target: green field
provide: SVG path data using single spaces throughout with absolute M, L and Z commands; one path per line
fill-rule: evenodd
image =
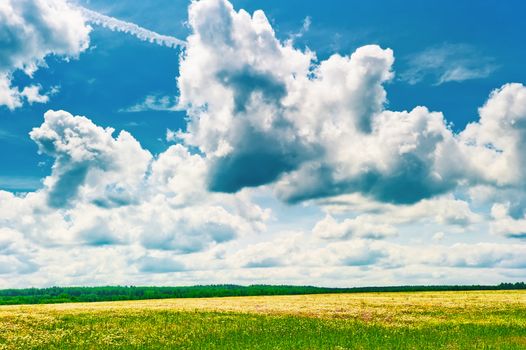
M 134 349 L 138 348 L 197 349 L 526 349 L 526 291 L 520 291 L 416 292 L 335 294 L 154 300 L 40 305 L 0 306 L 0 349 L 30 349 L 113 348 Z

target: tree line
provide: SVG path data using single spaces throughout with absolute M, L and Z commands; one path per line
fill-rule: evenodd
M 312 294 L 339 293 L 384 292 L 410 292 L 433 291 L 461 291 L 484 290 L 507 290 L 526 289 L 526 285 L 523 281 L 515 283 L 502 283 L 498 285 L 468 285 L 402 286 L 366 287 L 340 288 L 332 288 L 308 286 L 268 285 L 252 285 L 248 286 L 232 285 L 202 285 L 183 287 L 162 287 L 128 286 L 76 287 L 57 287 L 43 288 L 9 289 L 0 290 L 0 305 L 31 304 L 108 301 L 180 298 L 222 297 L 239 296 L 289 295 Z

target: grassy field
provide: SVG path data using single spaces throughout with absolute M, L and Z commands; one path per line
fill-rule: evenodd
M 526 349 L 526 291 L 425 292 L 389 293 L 338 294 L 190 299 L 173 299 L 155 300 L 0 307 L 0 349 L 27 349 L 114 348 L 135 349 L 139 348 L 200 349 Z

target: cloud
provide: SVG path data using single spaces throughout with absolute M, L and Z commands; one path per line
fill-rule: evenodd
M 57 208 L 66 206 L 68 202 L 75 198 L 82 187 L 92 202 L 102 205 L 116 205 L 133 201 L 131 194 L 140 184 L 147 169 L 152 156 L 148 151 L 143 150 L 139 144 L 129 133 L 122 131 L 116 139 L 112 137 L 113 129 L 109 128 L 104 129 L 93 124 L 89 119 L 79 116 L 74 116 L 64 111 L 47 111 L 44 116 L 44 123 L 30 132 L 30 136 L 37 144 L 40 152 L 55 158 L 52 175 L 43 182 L 48 189 L 48 201 L 51 206 Z M 100 174 L 104 172 L 104 179 L 99 179 Z M 134 163 L 128 162 L 133 155 Z M 105 197 L 103 200 L 97 197 Z
M 162 96 L 148 95 L 143 101 L 139 103 L 134 105 L 120 110 L 120 112 L 131 112 L 158 111 L 178 111 L 177 104 L 175 98 L 168 96 Z
M 489 243 L 480 243 L 472 244 L 458 243 L 449 248 L 447 252 L 442 252 L 442 263 L 447 265 L 456 267 L 485 268 L 495 268 L 499 267 L 515 269 L 521 269 L 526 267 L 526 250 L 524 246 L 518 245 L 495 244 Z
M 189 118 L 187 130 L 171 136 L 204 153 L 211 164 L 207 173 L 207 186 L 211 191 L 233 193 L 245 188 L 271 184 L 279 198 L 289 203 L 336 196 L 348 193 L 358 193 L 380 202 L 396 204 L 410 204 L 450 193 L 459 187 L 483 184 L 518 186 L 523 175 L 519 150 L 522 144 L 522 124 L 517 121 L 524 116 L 523 94 L 526 89 L 522 84 L 508 84 L 493 92 L 485 105 L 480 110 L 480 120 L 472 123 L 459 133 L 454 133 L 442 113 L 419 106 L 410 111 L 386 111 L 387 96 L 383 85 L 392 78 L 393 51 L 374 45 L 362 46 L 349 56 L 333 55 L 319 62 L 313 52 L 295 49 L 290 42 L 279 41 L 263 12 L 258 10 L 251 15 L 244 10 L 236 11 L 227 0 L 210 0 L 192 3 L 189 9 L 189 23 L 192 30 L 185 53 L 181 58 L 178 84 L 180 91 L 179 106 L 187 111 Z M 449 71 L 441 80 L 453 80 L 454 73 Z M 464 52 L 464 46 L 454 46 L 457 51 Z
M 41 87 L 37 85 L 33 85 L 31 86 L 27 86 L 21 91 L 20 95 L 24 97 L 26 97 L 25 98 L 29 104 L 36 103 L 45 103 L 49 101 L 49 96 L 40 94 Z
M 244 247 L 228 257 L 230 265 L 234 267 L 259 268 L 268 268 L 284 266 L 295 264 L 304 264 L 308 263 L 298 255 L 306 244 L 302 232 L 281 232 L 280 237 L 273 240 L 251 244 Z
M 255 268 L 270 268 L 294 266 L 301 266 L 302 268 L 360 266 L 374 265 L 388 258 L 394 248 L 389 244 L 367 239 L 352 239 L 336 243 L 320 241 L 308 238 L 307 234 L 300 232 L 280 232 L 280 237 L 273 240 L 249 245 L 241 249 L 232 255 L 227 257 L 228 265 L 232 268 L 236 267 Z
M 500 187 L 512 186 L 517 187 L 523 186 L 526 178 L 525 156 L 523 150 L 526 144 L 526 87 L 518 83 L 504 84 L 501 88 L 493 91 L 485 104 L 479 109 L 480 121 L 469 123 L 459 136 L 464 146 L 464 151 L 471 160 L 471 167 L 475 170 L 480 182 Z
M 28 176 L 0 176 L 0 188 L 11 191 L 31 191 L 36 190 L 42 186 L 42 182 L 40 178 L 36 177 Z
M 481 55 L 477 50 L 470 46 L 461 44 L 444 44 L 444 45 L 427 49 L 410 57 L 407 63 L 411 67 L 401 73 L 400 78 L 412 85 L 416 84 L 427 78 L 433 79 L 435 85 L 440 85 L 449 82 L 461 82 L 466 80 L 486 78 L 497 69 L 492 59 Z
M 483 221 L 483 217 L 473 211 L 470 205 L 467 201 L 455 198 L 453 194 L 448 194 L 430 199 L 426 199 L 411 205 L 397 205 L 389 203 L 374 202 L 358 194 L 352 194 L 323 199 L 316 202 L 330 215 L 343 215 L 351 213 L 361 213 L 356 219 L 363 223 L 369 223 L 374 226 L 380 223 L 387 225 L 403 225 L 412 223 L 421 225 L 428 223 L 449 226 L 449 231 L 453 225 L 460 228 L 467 228 Z
M 386 258 L 389 254 L 387 250 L 377 244 L 361 240 L 344 242 L 343 244 L 333 244 L 328 247 L 329 252 L 337 257 L 339 264 L 346 266 L 364 266 L 378 264 L 382 259 Z
M 438 242 L 443 240 L 445 236 L 445 233 L 441 231 L 437 232 L 433 235 L 433 240 Z
M 301 29 L 298 32 L 290 34 L 289 39 L 292 42 L 303 37 L 310 29 L 312 23 L 312 19 L 310 16 L 306 16 L 303 21 Z
M 442 115 L 419 107 L 410 112 L 383 111 L 387 96 L 382 84 L 392 78 L 391 66 L 394 60 L 392 51 L 372 45 L 359 48 L 350 56 L 334 55 L 319 63 L 314 62 L 315 55 L 309 51 L 302 52 L 276 39 L 274 33 L 263 12 L 257 11 L 251 16 L 242 10 L 236 13 L 227 1 L 211 0 L 191 4 L 190 9 L 190 24 L 194 33 L 189 37 L 186 53 L 182 58 L 179 78 L 180 106 L 186 109 L 190 118 L 187 132 L 179 135 L 188 145 L 197 147 L 210 157 L 212 164 L 208 177 L 208 189 L 221 192 L 235 192 L 242 188 L 277 182 L 276 190 L 279 197 L 288 202 L 294 202 L 344 193 L 361 192 L 380 201 L 399 203 L 412 203 L 452 190 L 459 181 L 457 170 L 446 164 L 446 158 L 457 153 L 455 140 Z
M 64 111 L 47 111 L 42 125 L 32 130 L 30 136 L 37 144 L 40 152 L 54 158 L 52 173 L 45 179 L 43 188 L 31 193 L 15 195 L 0 190 L 0 227 L 5 227 L 23 233 L 25 237 L 45 246 L 79 245 L 92 247 L 139 244 L 148 249 L 186 254 L 204 250 L 215 244 L 227 242 L 249 232 L 258 232 L 264 229 L 269 213 L 251 202 L 246 194 L 231 195 L 211 194 L 205 190 L 205 176 L 207 164 L 203 156 L 191 154 L 183 145 L 173 145 L 154 158 L 126 130 L 113 137 L 114 129 L 99 127 L 86 117 L 73 115 Z
M 83 7 L 78 7 L 78 9 L 83 15 L 86 20 L 91 23 L 102 26 L 111 30 L 130 34 L 141 40 L 172 48 L 183 47 L 187 44 L 183 41 L 172 36 L 162 35 L 144 28 L 132 23 L 120 20 L 116 18 L 99 13 Z
M 330 133 L 320 135 L 322 141 L 326 141 L 324 157 L 312 162 L 307 162 L 297 171 L 284 176 L 277 186 L 277 192 L 280 197 L 291 202 L 295 202 L 313 198 L 321 198 L 347 193 L 359 192 L 379 201 L 402 204 L 409 204 L 447 192 L 454 188 L 460 180 L 458 170 L 448 161 L 452 157 L 462 157 L 456 150 L 457 146 L 451 132 L 446 126 L 443 117 L 440 113 L 432 113 L 420 106 L 409 112 L 395 112 L 385 111 L 377 115 L 373 122 L 371 134 L 358 133 L 354 130 L 345 128 L 342 123 L 330 125 Z
M 183 263 L 175 259 L 168 257 L 144 256 L 137 260 L 136 263 L 140 272 L 147 273 L 163 273 L 178 272 L 185 271 L 186 269 Z
M 348 239 L 351 237 L 357 237 L 379 239 L 391 236 L 396 235 L 397 231 L 394 227 L 386 224 L 376 223 L 367 216 L 361 216 L 351 219 L 346 219 L 341 222 L 337 222 L 332 216 L 328 215 L 316 224 L 312 231 L 315 236 L 324 239 Z
M 523 214 L 523 218 L 514 218 L 509 215 L 510 207 L 509 203 L 501 204 L 503 203 L 495 203 L 491 209 L 491 215 L 493 219 L 491 223 L 490 229 L 493 234 L 501 235 L 510 238 L 526 238 L 526 215 Z
M 4 228 L 0 228 L 0 275 L 7 274 L 28 274 L 36 271 L 40 268 L 34 261 L 31 255 L 31 247 L 21 234 L 16 231 Z
M 190 119 L 187 132 L 180 135 L 189 145 L 196 146 L 212 158 L 213 165 L 209 174 L 209 188 L 215 191 L 234 192 L 246 186 L 256 186 L 273 182 L 283 177 L 277 193 L 284 199 L 291 202 L 316 197 L 328 196 L 341 192 L 364 191 L 381 200 L 410 203 L 448 190 L 455 185 L 454 179 L 436 176 L 430 168 L 441 159 L 434 159 L 442 150 L 453 139 L 441 115 L 419 108 L 411 112 L 382 112 L 387 96 L 381 84 L 391 78 L 392 51 L 373 46 L 362 47 L 350 56 L 334 55 L 317 65 L 313 63 L 314 53 L 300 51 L 278 41 L 263 12 L 257 10 L 252 17 L 244 11 L 235 12 L 228 2 L 216 0 L 191 4 L 190 23 L 194 32 L 188 39 L 187 51 L 181 62 L 181 72 L 178 82 L 181 93 L 180 105 L 187 109 Z M 369 154 L 357 151 L 360 144 L 373 147 Z M 299 177 L 303 179 L 298 188 L 294 187 Z M 252 172 L 246 172 L 246 168 L 257 168 Z M 380 147 L 384 138 L 386 146 Z
M 174 142 L 178 141 L 178 131 L 175 131 L 167 128 L 166 133 L 165 140 L 168 142 Z
M 50 55 L 54 55 L 68 59 L 75 58 L 89 46 L 89 35 L 91 28 L 85 24 L 81 13 L 75 8 L 63 0 L 26 0 L 22 1 L 8 0 L 0 8 L 0 32 L 4 33 L 0 38 L 0 46 L 2 50 L 0 54 L 0 104 L 12 109 L 19 107 L 23 104 L 24 99 L 31 103 L 44 103 L 48 100 L 47 96 L 40 94 L 38 85 L 27 86 L 21 89 L 12 85 L 11 79 L 13 73 L 17 70 L 21 70 L 30 77 L 41 66 L 45 65 L 45 58 Z

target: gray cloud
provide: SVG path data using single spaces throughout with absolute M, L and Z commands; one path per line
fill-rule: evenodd
M 244 265 L 244 267 L 251 268 L 265 268 L 282 266 L 283 265 L 283 261 L 279 258 L 275 257 L 264 257 L 262 258 L 255 258 L 254 260 L 250 261 Z
M 175 259 L 167 257 L 144 256 L 136 261 L 139 271 L 145 273 L 163 273 L 178 272 L 185 271 L 186 269 L 185 265 L 181 262 Z

